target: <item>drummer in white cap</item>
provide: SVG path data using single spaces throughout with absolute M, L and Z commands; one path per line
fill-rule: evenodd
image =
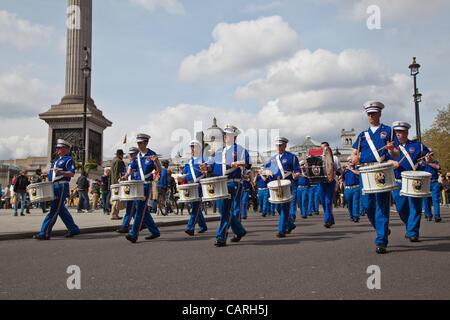
M 431 208 L 433 205 L 434 213 L 434 218 L 436 223 L 441 222 L 442 220 L 440 214 L 440 188 L 438 180 L 438 172 L 441 168 L 440 164 L 434 159 L 433 155 L 434 151 L 429 147 L 430 152 L 425 158 L 420 165 L 420 169 L 431 174 L 432 174 L 430 186 L 432 197 L 423 198 L 423 202 L 424 214 L 428 221 L 431 221 L 433 216 Z
M 353 152 L 352 157 L 354 166 L 359 163 L 362 166 L 374 165 L 385 161 L 388 153 L 398 157 L 398 149 L 394 146 L 398 145 L 398 141 L 396 137 L 392 137 L 392 129 L 380 122 L 381 114 L 385 106 L 381 102 L 371 101 L 367 101 L 363 107 L 366 112 L 370 127 L 359 135 L 353 146 Z M 381 193 L 369 194 L 361 195 L 361 199 L 360 203 L 367 215 L 370 222 L 375 229 L 377 234 L 375 241 L 376 248 L 376 252 L 380 254 L 386 253 L 386 248 L 388 244 L 389 224 L 389 206 L 390 192 L 383 192 Z M 361 176 L 360 178 L 360 186 L 362 186 Z
M 188 184 L 198 183 L 199 196 L 202 197 L 202 190 L 199 181 L 205 177 L 201 172 L 200 168 L 200 164 L 206 163 L 208 160 L 208 158 L 202 156 L 202 145 L 200 141 L 196 140 L 192 140 L 190 143 L 191 154 L 191 158 L 185 165 L 182 171 L 182 176 L 178 177 L 178 181 L 180 182 L 184 181 Z M 185 231 L 188 235 L 193 236 L 195 231 L 195 226 L 198 222 L 199 228 L 199 233 L 203 233 L 207 231 L 207 226 L 206 221 L 203 215 L 201 207 L 201 200 L 195 202 L 191 202 L 191 211 L 190 218 L 188 222 L 187 227 Z
M 227 176 L 229 180 L 227 184 L 228 192 L 232 199 L 218 200 L 217 204 L 221 217 L 220 224 L 216 234 L 216 246 L 221 247 L 226 246 L 226 240 L 230 226 L 235 235 L 231 242 L 238 242 L 246 235 L 246 231 L 240 221 L 240 211 L 242 196 L 242 171 L 251 167 L 249 155 L 248 151 L 243 147 L 236 143 L 236 138 L 241 133 L 239 129 L 231 125 L 227 125 L 224 130 L 224 137 L 225 147 L 217 151 L 207 164 L 201 164 L 200 167 L 204 175 L 208 172 L 213 174 L 213 176 Z
M 135 201 L 126 201 L 126 213 L 124 217 L 123 218 L 122 225 L 120 229 L 116 230 L 116 232 L 121 233 L 128 233 L 131 220 L 131 218 L 135 216 L 136 210 L 136 208 Z M 130 147 L 128 153 L 130 157 L 130 162 L 125 169 L 125 174 L 126 174 L 128 167 L 129 167 L 136 156 L 140 150 L 136 147 Z M 132 173 L 128 178 L 129 181 L 139 179 L 138 172 L 138 170 L 133 170 L 132 168 Z
M 143 223 L 149 230 L 152 235 L 145 237 L 146 241 L 160 237 L 160 233 L 149 211 L 148 202 L 151 190 L 151 183 L 153 180 L 153 171 L 158 170 L 160 173 L 162 170 L 160 162 L 156 153 L 147 147 L 150 137 L 149 135 L 142 133 L 138 134 L 136 139 L 139 151 L 128 168 L 124 178 L 125 179 L 132 175 L 133 170 L 139 171 L 139 180 L 144 181 L 144 190 L 145 200 L 135 201 L 136 210 L 136 214 L 131 232 L 125 238 L 134 244 L 137 240 Z
M 420 222 L 422 210 L 422 198 L 408 197 L 400 195 L 400 191 L 402 188 L 402 178 L 401 173 L 404 171 L 415 171 L 418 165 L 418 160 L 430 153 L 429 149 L 420 142 L 414 142 L 408 139 L 408 133 L 411 126 L 409 123 L 402 121 L 397 121 L 393 123 L 393 128 L 398 139 L 400 153 L 399 157 L 389 157 L 394 164 L 395 168 L 394 172 L 396 181 L 399 188 L 393 191 L 393 199 L 400 217 L 403 222 L 405 223 L 407 232 L 406 237 L 410 239 L 411 242 L 419 242 L 419 236 Z
M 358 169 L 353 166 L 352 156 L 347 158 L 348 163 L 346 168 L 343 173 L 343 177 L 345 182 L 345 199 L 349 213 L 350 219 L 351 220 L 356 223 L 359 222 L 360 216 L 360 210 L 359 206 L 360 200 L 360 193 L 361 195 L 359 176 L 360 174 Z
M 293 154 L 286 151 L 287 143 L 290 141 L 284 137 L 275 137 L 275 143 L 278 149 L 278 154 L 272 157 L 265 167 L 267 169 L 262 173 L 276 180 L 277 178 L 291 180 L 291 190 L 297 187 L 296 183 L 294 181 L 300 177 L 300 168 L 298 158 Z M 275 208 L 280 214 L 277 237 L 282 238 L 284 237 L 297 227 L 295 225 L 290 215 L 291 203 L 287 202 L 288 203 L 275 204 Z
M 75 223 L 69 211 L 65 206 L 65 201 L 70 192 L 69 184 L 70 180 L 75 174 L 75 163 L 73 159 L 70 155 L 71 144 L 65 140 L 59 139 L 57 141 L 56 150 L 59 158 L 51 166 L 51 171 L 49 175 L 49 181 L 53 182 L 53 187 L 55 198 L 52 202 L 49 214 L 45 217 L 40 233 L 34 236 L 35 239 L 40 240 L 49 240 L 51 236 L 51 232 L 53 227 L 56 222 L 58 216 L 60 216 L 63 222 L 69 231 L 66 237 L 72 237 L 81 233 L 78 227 Z

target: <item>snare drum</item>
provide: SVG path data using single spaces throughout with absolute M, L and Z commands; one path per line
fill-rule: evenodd
M 227 199 L 231 198 L 231 196 L 228 192 L 227 181 L 228 183 L 228 177 L 224 176 L 216 177 L 201 179 L 200 181 L 202 188 L 202 195 L 203 193 L 202 201 L 213 201 Z
M 111 185 L 111 200 L 114 201 L 120 201 L 120 197 L 119 192 L 120 188 L 120 184 L 113 184 L 115 185 Z
M 268 182 L 269 194 L 270 192 L 269 202 L 274 204 L 278 204 L 290 202 L 292 201 L 293 197 L 291 190 L 291 181 L 289 180 L 276 180 L 278 181 L 273 181 L 269 183 Z M 278 183 L 279 181 L 280 185 Z
M 417 198 L 424 198 L 432 196 L 430 189 L 431 178 L 432 174 L 427 172 L 421 171 L 405 171 L 401 173 L 402 179 L 402 188 L 400 192 L 400 196 L 405 196 Z
M 195 183 L 191 184 L 178 185 L 179 193 L 179 198 L 178 203 L 187 203 L 201 201 L 201 197 L 199 195 L 199 188 L 200 184 L 198 183 Z
M 37 183 L 28 185 L 27 187 L 27 191 L 29 195 L 30 201 L 32 203 L 38 203 L 42 202 L 53 201 L 55 198 L 53 186 L 53 182 L 40 182 L 42 183 Z
M 119 197 L 121 201 L 136 201 L 145 200 L 144 189 L 144 182 L 140 180 L 134 180 L 130 181 L 122 181 L 120 182 Z
M 383 163 L 381 164 L 376 164 L 371 166 L 367 166 L 359 168 L 362 182 L 363 186 L 362 193 L 365 194 L 369 194 L 386 192 L 398 189 L 398 186 L 395 181 L 394 170 L 394 163 Z

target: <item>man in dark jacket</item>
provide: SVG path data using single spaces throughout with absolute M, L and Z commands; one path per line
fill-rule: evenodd
M 102 185 L 101 186 L 102 198 L 102 202 L 104 214 L 110 215 L 110 203 L 109 205 L 110 197 L 109 183 L 110 177 L 110 172 L 111 172 L 109 167 L 108 167 L 104 169 L 104 175 L 101 176 L 101 181 Z
M 77 208 L 77 212 L 80 213 L 82 212 L 82 209 L 86 209 L 88 213 L 92 210 L 90 210 L 89 198 L 88 193 L 90 184 L 88 178 L 88 174 L 84 171 L 83 171 L 77 181 L 79 199 Z
M 110 181 L 110 186 L 116 184 L 118 184 L 120 179 L 124 173 L 125 171 L 125 164 L 123 160 L 123 156 L 124 154 L 123 150 L 118 150 L 116 151 L 116 155 L 112 162 L 111 168 Z M 118 220 L 122 219 L 119 216 L 120 209 L 119 207 L 120 201 L 113 201 L 112 205 L 111 216 L 111 220 Z
M 22 170 L 19 176 L 15 179 L 14 188 L 14 194 L 16 195 L 17 199 L 16 203 L 14 207 L 14 216 L 17 216 L 18 203 L 20 199 L 21 207 L 21 211 L 20 215 L 24 217 L 24 211 L 26 204 L 26 200 L 27 186 L 30 184 L 28 179 L 26 170 Z M 28 206 L 26 212 L 30 214 Z

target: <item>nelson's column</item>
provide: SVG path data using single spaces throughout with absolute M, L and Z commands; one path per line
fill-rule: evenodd
M 44 120 L 49 125 L 48 142 L 48 162 L 56 159 L 55 150 L 56 139 L 62 139 L 68 141 L 73 145 L 72 154 L 77 160 L 81 162 L 83 134 L 83 120 L 85 85 L 85 80 L 82 69 L 85 65 L 85 47 L 89 48 L 91 58 L 92 55 L 92 12 L 92 0 L 68 0 L 67 41 L 65 95 L 59 104 L 51 106 L 50 110 L 39 115 L 40 119 Z M 85 162 L 94 161 L 101 166 L 103 149 L 103 131 L 112 124 L 95 105 L 91 97 L 91 77 L 87 77 L 87 108 Z M 90 57 L 88 61 L 89 69 L 91 65 Z

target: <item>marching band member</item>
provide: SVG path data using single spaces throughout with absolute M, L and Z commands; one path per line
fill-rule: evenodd
M 265 166 L 261 166 L 260 170 L 254 180 L 254 184 L 256 184 L 258 189 L 258 203 L 261 210 L 261 214 L 264 218 L 268 213 L 270 216 L 271 212 L 270 207 L 270 203 L 268 202 L 269 196 L 269 190 L 267 186 L 268 182 L 270 182 L 268 177 L 263 174 L 263 172 L 265 168 Z
M 334 217 L 332 212 L 333 204 L 333 198 L 335 193 L 336 183 L 336 172 L 341 169 L 339 159 L 335 156 L 333 156 L 334 168 L 334 178 L 330 181 L 324 182 L 320 182 L 318 189 L 319 198 L 321 201 L 324 211 L 324 220 L 325 222 L 324 227 L 329 228 L 335 224 Z M 321 149 L 329 148 L 328 142 L 321 142 Z
M 243 188 L 241 209 L 242 213 L 241 216 L 243 220 L 247 219 L 247 213 L 248 201 L 251 187 L 250 178 L 251 171 L 249 170 L 248 169 L 243 178 Z
M 227 125 L 224 131 L 224 137 L 225 147 L 217 151 L 207 164 L 200 164 L 203 175 L 209 172 L 216 176 L 227 176 L 229 179 L 227 184 L 229 193 L 232 199 L 218 200 L 217 204 L 221 217 L 220 224 L 216 234 L 217 239 L 215 245 L 218 247 L 226 246 L 226 242 L 229 226 L 235 235 L 231 242 L 238 242 L 246 235 L 246 231 L 242 225 L 238 218 L 240 210 L 242 195 L 242 169 L 249 169 L 251 165 L 248 152 L 244 147 L 236 144 L 236 139 L 240 132 L 236 127 Z
M 407 232 L 406 237 L 410 239 L 411 242 L 419 242 L 419 237 L 420 221 L 422 213 L 422 198 L 409 197 L 400 195 L 400 191 L 402 187 L 402 179 L 401 172 L 406 171 L 415 171 L 417 160 L 430 152 L 428 148 L 419 142 L 414 142 L 408 139 L 408 133 L 411 126 L 408 122 L 397 121 L 393 123 L 393 128 L 399 143 L 399 147 L 400 153 L 399 157 L 390 157 L 390 162 L 394 163 L 395 168 L 394 172 L 397 184 L 400 188 L 393 191 L 393 199 L 400 217 L 403 222 L 405 223 Z
M 318 188 L 318 184 L 316 183 L 310 183 L 310 185 L 308 195 L 308 215 L 313 215 L 311 214 L 318 215 L 319 213 L 319 207 Z
M 364 106 L 370 125 L 368 129 L 360 133 L 353 146 L 352 158 L 355 165 L 359 163 L 363 166 L 373 165 L 384 161 L 388 153 L 398 157 L 398 151 L 394 146 L 399 144 L 396 136 L 392 142 L 391 137 L 392 132 L 390 127 L 380 123 L 381 113 L 384 106 L 381 102 L 368 101 Z M 375 241 L 376 248 L 376 252 L 380 254 L 386 253 L 386 248 L 388 243 L 389 223 L 389 207 L 390 191 L 380 193 L 361 195 L 361 203 L 367 215 L 370 222 L 375 229 L 377 234 Z M 362 186 L 362 180 L 360 175 L 360 185 Z
M 360 192 L 361 194 L 360 187 L 359 176 L 360 174 L 357 168 L 354 168 L 354 165 L 352 161 L 352 156 L 347 159 L 348 163 L 347 168 L 343 171 L 343 176 L 345 183 L 345 199 L 349 213 L 350 219 L 356 223 L 359 222 L 360 216 L 360 210 L 359 206 L 360 200 Z
M 300 175 L 300 171 L 298 159 L 295 155 L 289 152 L 286 152 L 286 147 L 289 140 L 283 137 L 277 137 L 275 140 L 278 150 L 278 154 L 271 158 L 270 161 L 266 164 L 264 174 L 271 177 L 271 179 L 287 179 L 291 181 L 291 191 L 294 187 L 294 183 L 293 180 L 297 179 Z M 286 203 L 278 204 L 273 205 L 280 215 L 277 237 L 281 238 L 286 237 L 286 233 L 289 233 L 296 228 L 296 227 L 290 216 L 290 202 Z
M 151 190 L 151 183 L 153 179 L 153 171 L 156 170 L 160 172 L 162 171 L 161 165 L 155 152 L 147 148 L 148 142 L 151 136 L 144 134 L 137 134 L 137 142 L 139 151 L 137 155 L 133 160 L 127 170 L 124 179 L 128 179 L 132 174 L 133 169 L 139 171 L 139 177 L 144 183 L 144 190 L 145 200 L 135 201 L 136 213 L 132 229 L 130 233 L 125 238 L 134 244 L 137 240 L 143 223 L 149 230 L 151 235 L 144 239 L 149 240 L 160 237 L 160 233 L 149 211 L 148 202 Z
M 45 217 L 40 233 L 34 236 L 34 239 L 41 240 L 49 240 L 51 236 L 51 232 L 53 227 L 59 215 L 69 232 L 65 236 L 69 238 L 81 233 L 78 227 L 75 223 L 69 211 L 65 206 L 65 201 L 69 193 L 69 183 L 71 179 L 75 174 L 75 163 L 73 159 L 70 155 L 71 144 L 64 140 L 58 138 L 57 142 L 56 149 L 59 158 L 51 166 L 51 171 L 49 175 L 49 181 L 53 182 L 53 187 L 55 198 L 52 202 L 49 214 Z
M 300 164 L 300 177 L 298 178 L 297 185 L 298 183 L 297 190 L 298 202 L 300 209 L 302 217 L 302 218 L 306 219 L 307 215 L 312 216 L 312 213 L 308 213 L 308 199 L 310 184 L 307 174 L 306 168 L 305 165 L 305 160 L 301 160 L 299 164 Z
M 136 202 L 134 201 L 126 201 L 126 213 L 123 219 L 122 225 L 120 229 L 116 230 L 116 232 L 121 233 L 128 233 L 131 220 L 131 218 L 135 216 L 136 210 Z M 139 151 L 139 149 L 135 147 L 130 147 L 128 152 L 130 156 L 130 162 L 125 169 L 125 175 L 128 170 L 128 169 Z M 132 169 L 131 170 L 131 174 L 128 178 L 129 181 L 134 180 L 139 180 L 140 178 L 138 174 L 138 170 Z
M 441 168 L 439 163 L 433 159 L 433 152 L 430 148 L 430 153 L 426 155 L 425 159 L 420 166 L 422 171 L 428 172 L 432 174 L 431 180 L 430 187 L 432 193 L 432 197 L 424 198 L 423 203 L 425 217 L 431 222 L 433 216 L 431 208 L 432 206 L 434 210 L 434 214 L 435 222 L 441 222 L 440 211 L 440 189 L 438 179 L 438 171 Z
M 196 183 L 205 176 L 201 174 L 200 164 L 208 162 L 208 158 L 202 156 L 202 144 L 198 140 L 194 140 L 190 142 L 191 154 L 191 159 L 186 163 L 182 172 L 182 176 L 178 177 L 178 182 L 186 182 L 187 184 Z M 188 235 L 193 236 L 194 234 L 195 224 L 198 223 L 199 227 L 199 233 L 203 233 L 207 231 L 206 221 L 203 215 L 201 208 L 201 200 L 195 202 L 191 202 L 191 211 L 190 218 L 188 222 L 187 227 L 185 231 Z M 200 183 L 199 186 L 199 196 L 202 197 L 202 189 Z

